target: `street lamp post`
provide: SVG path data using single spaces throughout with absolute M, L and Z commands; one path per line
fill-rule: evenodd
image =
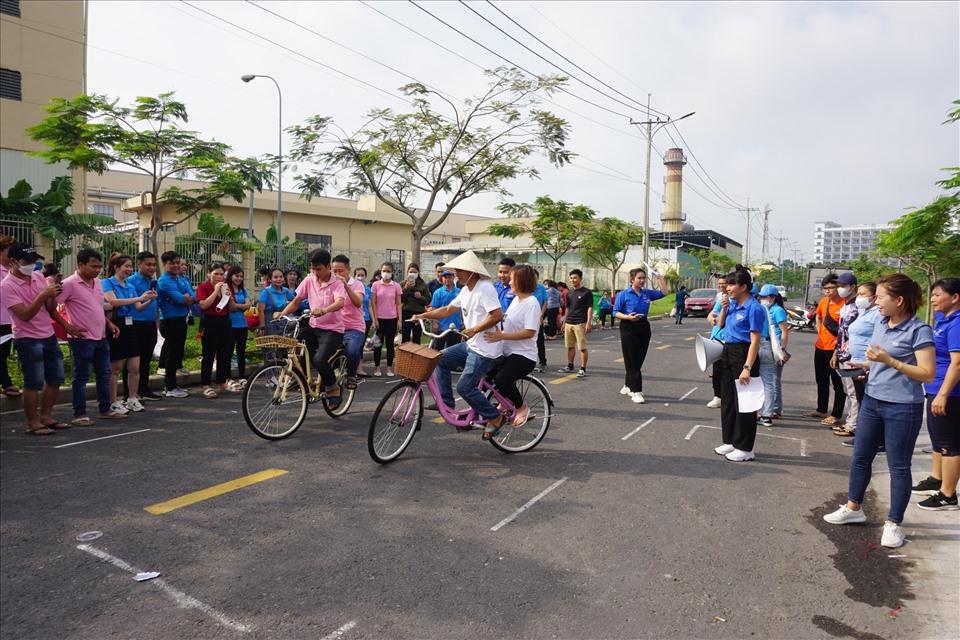
M 282 118 L 282 93 L 279 84 L 272 76 L 263 74 L 247 74 L 240 77 L 246 84 L 259 77 L 270 79 L 276 86 L 278 93 L 278 133 L 277 182 L 277 266 L 283 268 L 281 255 L 282 229 L 282 141 L 283 137 Z
M 644 234 L 642 248 L 643 262 L 647 264 L 649 255 L 649 209 L 651 158 L 652 138 L 655 133 L 662 129 L 667 125 L 692 116 L 696 112 L 691 112 L 681 117 L 673 120 L 669 117 L 665 120 L 658 119 L 638 122 L 631 119 L 629 124 L 636 125 L 645 125 L 647 142 L 644 202 L 644 222 L 643 220 Z M 649 110 L 650 94 L 648 94 L 648 102 L 647 109 L 649 115 Z

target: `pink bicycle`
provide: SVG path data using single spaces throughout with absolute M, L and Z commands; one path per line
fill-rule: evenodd
M 460 409 L 449 409 L 442 400 L 440 390 L 434 376 L 430 375 L 425 382 L 407 378 L 389 390 L 380 402 L 372 417 L 368 433 L 368 452 L 375 462 L 384 464 L 394 461 L 404 452 L 421 426 L 423 419 L 423 386 L 427 387 L 444 421 L 464 433 L 483 423 L 472 408 Z M 517 382 L 523 401 L 529 408 L 528 420 L 522 426 L 512 425 L 515 408 L 511 402 L 499 393 L 488 375 L 481 380 L 478 387 L 494 405 L 498 405 L 505 418 L 503 425 L 489 443 L 506 454 L 532 450 L 541 442 L 546 434 L 552 417 L 553 401 L 543 382 L 531 376 L 526 376 Z M 457 329 L 452 326 L 439 334 L 430 333 L 421 320 L 424 335 L 438 340 Z M 398 374 L 405 375 L 398 367 Z

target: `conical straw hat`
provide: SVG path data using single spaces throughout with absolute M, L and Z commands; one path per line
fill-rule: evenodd
M 471 250 L 465 252 L 448 262 L 444 264 L 444 269 L 450 269 L 466 271 L 477 274 L 486 279 L 491 277 L 483 265 L 481 261 L 474 252 Z

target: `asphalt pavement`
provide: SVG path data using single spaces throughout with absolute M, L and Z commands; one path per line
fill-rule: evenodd
M 758 436 L 756 462 L 730 463 L 712 453 L 719 440 L 719 411 L 704 406 L 712 396 L 710 381 L 695 365 L 693 336 L 707 327 L 703 319 L 688 319 L 682 326 L 656 321 L 644 377 L 645 406 L 618 395 L 623 378 L 618 333 L 608 330 L 591 333 L 588 377 L 578 380 L 557 372 L 566 356 L 559 342 L 549 342 L 547 382 L 556 406 L 550 431 L 537 449 L 509 456 L 480 441 L 479 432 L 458 433 L 426 414 L 423 428 L 398 462 L 381 467 L 366 455 L 366 428 L 378 401 L 396 379 L 372 378 L 360 386 L 355 405 L 338 421 L 311 405 L 305 425 L 289 439 L 268 443 L 245 426 L 238 396 L 164 400 L 122 423 L 72 429 L 44 439 L 24 434 L 19 413 L 0 415 L 0 637 L 5 638 L 535 638 L 956 638 L 957 614 L 925 607 L 923 578 L 939 571 L 914 555 L 958 561 L 957 512 L 936 514 L 948 536 L 917 537 L 896 552 L 878 547 L 886 500 L 867 497 L 868 525 L 830 528 L 820 517 L 844 500 L 850 454 L 826 428 L 799 416 L 813 407 L 812 334 L 794 336 L 784 379 L 786 418 Z M 136 572 L 159 572 L 161 576 L 138 583 Z M 68 418 L 70 407 L 59 407 L 57 417 Z

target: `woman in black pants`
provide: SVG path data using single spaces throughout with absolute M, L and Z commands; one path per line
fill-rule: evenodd
M 724 299 L 718 323 L 724 332 L 724 346 L 722 354 L 720 371 L 722 378 L 721 395 L 722 445 L 714 449 L 718 455 L 724 455 L 728 461 L 739 462 L 753 460 L 757 425 L 757 411 L 741 412 L 739 407 L 737 385 L 747 384 L 750 378 L 759 378 L 759 354 L 761 334 L 767 321 L 766 311 L 750 293 L 752 285 L 750 273 L 741 267 L 726 278 L 728 298 Z
M 658 280 L 659 290 L 645 289 L 647 274 L 643 269 L 637 268 L 630 271 L 630 279 L 631 287 L 618 293 L 613 309 L 613 316 L 621 320 L 620 327 L 621 346 L 624 360 L 625 374 L 625 382 L 619 393 L 630 396 L 632 402 L 639 404 L 645 403 L 642 391 L 643 384 L 641 371 L 648 349 L 651 336 L 651 328 L 647 317 L 651 302 L 664 297 L 667 291 L 665 278 L 655 272 L 651 272 L 651 278 Z
M 205 398 L 212 399 L 217 397 L 217 391 L 211 387 L 212 371 L 214 359 L 217 365 L 216 381 L 221 391 L 237 393 L 240 389 L 226 384 L 230 376 L 231 366 L 231 354 L 235 343 L 229 316 L 229 299 L 231 294 L 229 284 L 224 280 L 225 274 L 221 263 L 215 262 L 208 267 L 208 279 L 197 287 L 197 300 L 203 315 L 201 376 L 202 394 Z
M 515 406 L 513 426 L 518 427 L 526 423 L 529 415 L 529 409 L 517 387 L 516 382 L 533 371 L 537 361 L 537 335 L 541 322 L 541 307 L 539 301 L 532 294 L 537 284 L 536 271 L 529 265 L 517 265 L 511 268 L 510 286 L 515 296 L 506 311 L 501 328 L 485 333 L 485 340 L 492 342 L 503 341 L 503 361 L 494 374 L 494 381 L 498 391 Z M 489 426 L 484 429 L 483 440 L 490 440 L 503 425 Z
M 416 344 L 421 344 L 422 328 L 418 322 L 407 322 L 413 315 L 425 312 L 431 301 L 432 295 L 428 286 L 420 276 L 419 264 L 411 263 L 408 268 L 407 279 L 403 282 L 401 298 L 402 308 L 401 343 L 412 341 Z
M 230 287 L 231 293 L 231 299 L 229 304 L 231 327 L 234 340 L 234 346 L 237 360 L 238 378 L 235 382 L 227 381 L 228 386 L 243 388 L 246 384 L 246 359 L 245 352 L 248 335 L 247 317 L 245 313 L 254 303 L 254 299 L 249 295 L 244 286 L 244 273 L 241 267 L 233 265 L 227 273 L 226 280 Z
M 383 346 L 387 351 L 387 362 L 386 375 L 391 378 L 395 375 L 392 369 L 395 349 L 394 342 L 397 333 L 398 321 L 402 314 L 402 287 L 393 280 L 394 268 L 391 262 L 384 262 L 380 268 L 380 279 L 375 281 L 371 287 L 371 297 L 369 305 L 373 328 L 380 339 L 382 345 L 374 347 L 374 376 L 379 377 L 384 374 L 381 368 L 381 357 Z

